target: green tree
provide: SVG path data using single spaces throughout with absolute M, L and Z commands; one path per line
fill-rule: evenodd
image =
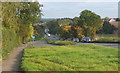
M 84 29 L 84 33 L 82 33 L 86 36 L 88 36 L 92 38 L 93 39 L 95 37 L 96 33 L 96 31 L 100 29 L 102 27 L 101 23 L 102 25 L 102 20 L 100 16 L 96 14 L 95 13 L 88 10 L 85 10 L 81 12 L 80 15 L 80 20 L 78 26 L 79 26 Z
M 113 25 L 111 25 L 108 21 L 104 21 L 102 29 L 101 30 L 100 29 L 101 33 L 108 34 L 113 34 L 116 29 L 117 31 L 117 28 Z
M 3 45 L 2 43 L 3 48 L 2 46 L 3 53 L 3 57 L 7 55 L 7 53 L 11 51 L 12 49 L 13 48 L 21 44 L 21 43 L 25 43 L 29 41 L 30 40 L 32 35 L 33 35 L 33 27 L 32 25 L 36 20 L 37 19 L 41 16 L 40 12 L 41 12 L 39 8 L 40 4 L 37 2 L 3 2 L 2 5 L 2 31 L 3 33 L 2 35 L 3 39 L 2 41 Z
M 71 38 L 71 33 L 70 32 L 71 28 L 70 24 L 69 26 L 61 26 L 59 30 L 60 37 L 65 38 L 63 39 Z
M 46 27 L 46 25 L 44 24 L 42 25 L 40 25 L 34 26 L 34 31 L 35 29 L 34 33 L 35 31 L 35 36 L 39 38 L 45 37 L 44 36 L 45 32 L 44 31 Z
M 116 21 L 119 22 L 120 22 L 120 18 L 117 18 Z
M 58 34 L 59 27 L 60 27 L 57 20 L 52 20 L 54 21 L 50 21 L 46 23 L 48 30 L 49 28 L 49 33 L 54 34 L 54 35 Z
M 80 18 L 78 17 L 74 17 L 73 20 L 73 24 L 78 24 L 80 20 Z
M 105 17 L 104 21 L 109 21 L 111 19 L 109 17 Z
M 19 26 L 20 27 L 19 31 L 21 36 L 22 42 L 25 43 L 30 40 L 27 38 L 31 38 L 32 34 L 31 37 L 28 32 L 29 31 L 31 30 L 29 29 L 33 30 L 31 27 L 33 26 L 30 24 L 34 24 L 38 18 L 39 19 L 41 17 L 41 13 L 39 12 L 41 12 L 39 8 L 40 6 L 41 5 L 37 2 L 23 2 L 19 4 L 23 7 L 21 7 L 19 9 L 20 14 L 19 12 L 18 16 L 19 17 L 21 22 Z M 22 24 L 24 25 L 21 25 Z
M 72 20 L 68 18 L 64 18 L 62 19 L 58 19 L 50 21 L 46 23 L 48 30 L 49 28 L 49 33 L 56 35 L 56 34 L 59 35 L 60 35 L 61 32 L 59 31 L 63 29 L 62 27 L 67 26 L 69 26 L 72 21 Z

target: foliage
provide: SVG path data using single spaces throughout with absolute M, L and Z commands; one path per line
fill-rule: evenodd
M 22 43 L 26 43 L 26 42 L 30 41 L 31 37 L 32 36 L 34 31 L 33 32 L 33 27 L 32 25 L 36 20 L 38 18 L 42 15 L 40 15 L 39 5 L 40 7 L 39 3 L 35 2 L 3 2 L 2 5 L 2 31 L 3 33 L 2 38 L 3 36 L 2 44 L 3 42 L 2 46 L 3 58 L 5 58 L 11 50 L 15 47 L 16 47 Z
M 78 24 L 80 20 L 80 18 L 78 17 L 74 17 L 73 20 L 73 24 Z
M 71 33 L 70 32 L 71 28 L 70 24 L 69 26 L 64 26 L 60 27 L 59 31 L 60 37 L 65 39 L 70 38 L 71 38 Z
M 84 33 L 83 32 L 84 36 L 88 36 L 92 38 L 93 39 L 95 37 L 96 33 L 96 31 L 100 29 L 102 26 L 101 27 L 102 21 L 101 17 L 93 12 L 92 12 L 88 10 L 85 10 L 81 12 L 80 15 L 80 20 L 78 25 L 83 28 L 85 32 Z
M 34 32 L 36 37 L 39 38 L 38 40 L 43 37 L 44 37 L 45 32 L 44 31 L 46 27 L 46 25 L 44 24 L 42 25 L 40 25 L 34 26 L 34 30 L 36 30 Z M 36 40 L 37 40 L 37 39 L 36 38 Z
M 82 39 L 84 37 L 83 33 L 83 29 L 80 27 L 74 24 L 74 25 L 71 26 L 71 31 L 70 31 L 72 36 L 70 37 L 74 38 L 77 38 Z
M 109 21 L 111 19 L 109 17 L 105 17 L 104 20 L 105 21 Z
M 118 55 L 118 49 L 103 46 L 93 45 L 71 45 L 67 46 L 56 46 L 40 47 L 29 47 L 24 50 L 24 52 L 21 64 L 21 69 L 24 71 L 118 71 L 118 62 L 119 64 Z
M 120 22 L 120 18 L 117 18 L 116 21 L 119 22 Z
M 58 33 L 59 25 L 57 21 L 58 20 L 54 20 L 52 21 L 51 21 L 47 23 L 46 23 L 48 30 L 49 28 L 49 33 L 54 34 L 54 35 Z
M 101 23 L 102 25 L 102 20 L 100 16 L 96 14 L 95 13 L 88 10 L 85 10 L 80 13 L 80 17 L 76 17 L 72 19 L 68 18 L 59 19 L 48 22 L 47 23 L 48 29 L 51 31 L 48 33 L 55 34 L 56 34 L 65 39 L 68 38 L 77 38 L 81 39 L 85 36 L 88 36 L 92 38 L 93 40 L 96 35 L 96 32 L 98 29 L 99 31 L 102 26 Z M 72 28 L 69 28 L 70 27 Z
M 72 41 L 55 41 L 49 39 L 49 38 L 45 38 L 41 40 L 45 40 L 48 44 L 59 45 L 76 45 L 76 43 Z
M 51 21 L 50 21 L 46 23 L 48 30 L 49 28 L 49 33 L 56 35 L 56 34 L 59 35 L 61 28 L 62 27 L 69 25 L 72 21 L 70 19 L 66 18 L 62 19 L 58 19 Z
M 101 30 L 97 31 L 97 33 L 108 34 L 113 34 L 116 29 L 117 31 L 117 28 L 113 25 L 111 25 L 108 21 L 104 21 L 103 26 Z

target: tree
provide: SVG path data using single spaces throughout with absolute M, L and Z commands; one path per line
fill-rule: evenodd
M 77 38 L 81 39 L 84 37 L 83 33 L 83 29 L 75 24 L 74 23 L 71 27 L 70 34 L 71 32 L 71 37 L 73 38 Z
M 63 18 L 65 19 L 58 19 L 50 21 L 46 23 L 48 30 L 49 28 L 49 33 L 56 35 L 56 34 L 59 35 L 61 34 L 59 34 L 61 30 L 63 30 L 64 25 L 65 26 L 69 26 L 72 21 L 72 20 L 68 18 Z
M 105 34 L 111 34 L 116 30 L 115 26 L 110 24 L 108 21 L 104 21 L 102 29 L 100 31 Z
M 96 33 L 96 31 L 100 29 L 102 27 L 101 23 L 102 25 L 102 20 L 100 16 L 96 14 L 95 13 L 88 10 L 85 10 L 81 12 L 80 15 L 80 20 L 78 26 L 79 26 L 84 29 L 84 33 L 82 33 L 86 36 L 88 36 L 92 38 L 93 39 L 95 37 Z
M 52 20 L 54 21 L 50 21 L 46 23 L 48 30 L 49 28 L 49 33 L 54 34 L 54 35 L 58 34 L 59 27 L 60 27 L 57 21 L 58 20 Z
M 71 31 L 71 26 L 70 25 L 68 26 L 64 26 L 60 27 L 59 31 L 60 37 L 64 38 L 65 39 L 72 37 L 71 36 L 70 29 Z
M 116 21 L 119 22 L 120 22 L 120 18 L 117 18 Z
M 40 8 L 40 4 L 37 2 L 23 2 L 19 4 L 23 7 L 20 7 L 18 11 L 19 11 L 19 12 L 18 16 L 21 22 L 20 23 L 19 28 L 20 26 L 19 32 L 21 33 L 19 33 L 21 36 L 22 42 L 25 43 L 30 40 L 26 38 L 31 38 L 32 34 L 31 36 L 27 36 L 29 35 L 28 31 L 31 31 L 28 29 L 31 29 L 29 28 L 33 26 L 30 24 L 34 24 L 38 18 L 39 19 L 41 17 L 41 13 L 39 12 L 41 12 L 39 8 Z M 33 30 L 32 27 L 31 30 Z M 21 25 L 22 24 L 24 25 Z
M 105 17 L 104 21 L 109 21 L 111 19 L 109 17 Z
M 13 48 L 21 44 L 21 43 L 25 43 L 29 41 L 30 40 L 32 35 L 33 35 L 33 27 L 32 25 L 41 15 L 40 11 L 41 12 L 39 8 L 40 4 L 37 2 L 2 2 L 2 9 L 1 7 L 2 11 L 2 33 L 3 33 L 2 35 L 3 39 L 2 41 L 3 45 L 2 43 L 3 56 L 6 56 L 8 52 L 10 52 L 12 49 Z
M 74 17 L 73 20 L 73 24 L 78 24 L 78 23 L 80 19 L 79 17 Z
M 44 37 L 45 32 L 44 31 L 46 27 L 46 25 L 44 24 L 42 25 L 40 25 L 34 26 L 34 31 L 35 29 L 34 33 L 35 31 L 35 36 L 40 38 Z

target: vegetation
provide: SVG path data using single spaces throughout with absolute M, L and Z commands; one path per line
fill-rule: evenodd
M 96 14 L 95 13 L 88 10 L 85 10 L 81 12 L 79 17 L 76 17 L 72 19 L 68 18 L 54 20 L 46 23 L 47 26 L 50 31 L 49 32 L 49 33 L 60 36 L 60 37 L 65 39 L 68 38 L 79 38 L 81 40 L 84 36 L 88 36 L 92 38 L 93 40 L 96 34 L 96 31 L 100 29 L 102 27 L 101 23 L 102 25 L 102 20 L 100 16 Z
M 119 43 L 120 41 L 120 37 L 116 34 L 97 34 L 97 40 L 91 42 L 93 42 L 106 43 Z
M 76 43 L 72 41 L 53 41 L 55 42 L 50 42 L 50 44 L 61 45 L 75 45 Z
M 45 40 L 48 44 L 59 45 L 76 45 L 76 43 L 72 41 L 54 41 L 47 38 L 45 38 L 41 40 Z
M 113 25 L 111 25 L 108 21 L 104 21 L 103 26 L 101 30 L 97 31 L 97 33 L 102 34 L 113 34 L 115 30 L 116 32 L 117 28 Z
M 78 25 L 83 28 L 81 29 L 85 29 L 83 31 L 84 36 L 88 36 L 93 39 L 94 39 L 94 38 L 96 35 L 96 31 L 100 29 L 102 26 L 101 27 L 102 21 L 101 17 L 93 12 L 92 12 L 88 10 L 85 10 L 81 12 L 80 15 L 80 20 Z
M 35 32 L 35 38 L 36 36 L 35 40 L 40 40 L 43 36 L 44 38 L 45 32 L 44 31 L 46 27 L 46 25 L 44 24 L 42 25 L 40 25 L 34 26 L 34 31 L 35 29 L 34 34 Z
M 116 49 L 108 47 L 93 45 L 70 45 L 68 46 L 57 46 L 41 47 L 29 47 L 24 50 L 24 54 L 22 60 L 21 69 L 24 71 L 118 71 L 118 62 L 119 64 L 118 55 L 118 49 Z
M 119 22 L 120 22 L 120 18 L 117 18 L 116 21 Z
M 2 34 L 3 32 L 2 37 L 3 37 L 2 44 L 2 52 L 3 58 L 5 58 L 11 50 L 15 47 L 16 47 L 21 44 L 30 41 L 31 37 L 32 36 L 34 31 L 33 32 L 33 28 L 32 24 L 35 23 L 36 19 L 40 18 L 41 14 L 40 13 L 40 9 L 39 11 L 40 4 L 37 2 L 17 2 L 19 3 L 15 2 L 2 2 Z
M 57 19 L 46 23 L 48 30 L 49 28 L 49 33 L 56 35 L 60 35 L 60 33 L 62 29 L 61 27 L 63 27 L 68 25 L 72 22 L 69 18 L 65 18 L 63 19 Z

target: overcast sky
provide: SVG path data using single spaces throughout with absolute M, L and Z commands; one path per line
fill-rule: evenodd
M 120 0 L 38 0 L 41 2 L 118 2 Z
M 115 18 L 118 17 L 118 0 L 109 0 L 109 3 L 108 1 L 107 3 L 108 0 L 103 0 L 106 1 L 107 2 L 101 2 L 102 0 L 95 0 L 97 1 L 93 0 L 84 0 L 84 2 L 81 1 L 83 0 L 43 0 L 45 1 L 41 0 L 39 2 L 43 4 L 43 8 L 42 13 L 44 14 L 43 18 L 65 18 L 67 17 L 72 18 L 77 16 L 78 17 L 81 11 L 85 10 L 86 9 L 90 10 L 101 16 L 102 18 L 107 17 Z

